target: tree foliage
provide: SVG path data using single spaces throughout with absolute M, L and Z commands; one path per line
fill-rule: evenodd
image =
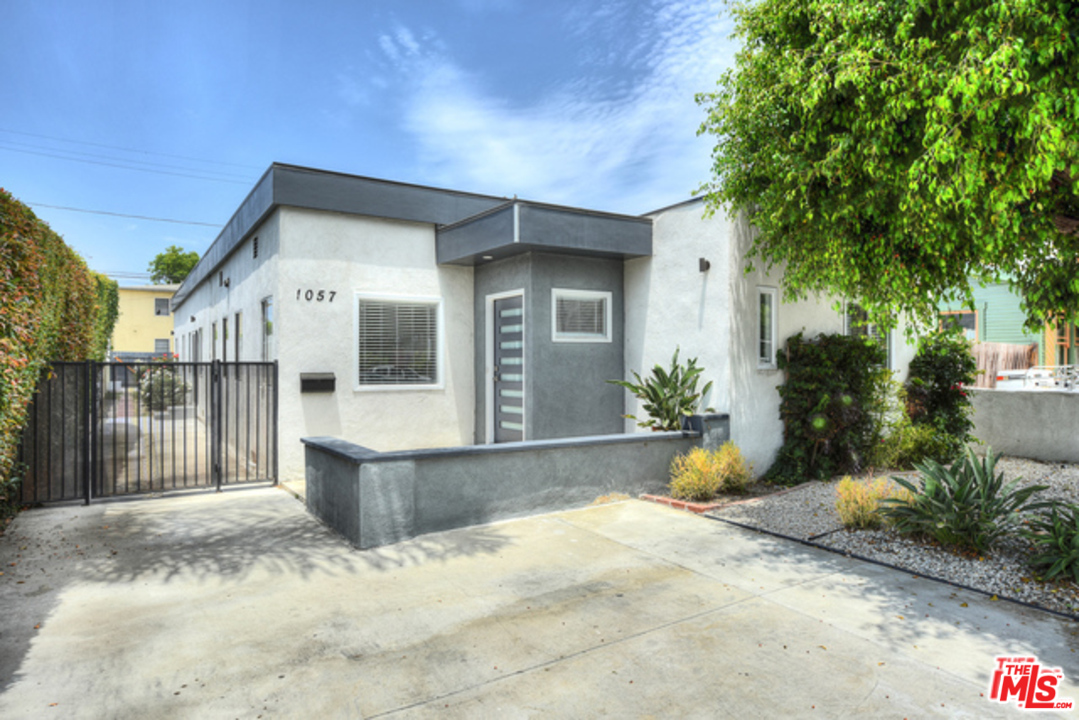
M 119 302 L 118 283 L 114 280 L 97 272 L 91 272 L 95 284 L 97 313 L 90 356 L 94 360 L 105 361 L 114 328 L 119 316 Z
M 889 325 L 899 310 L 929 320 L 940 300 L 961 299 L 973 307 L 972 282 L 1008 275 L 1023 296 L 1028 325 L 1035 328 L 1058 313 L 1076 317 L 1079 311 L 1079 194 L 1079 5 L 1069 0 L 893 0 L 760 0 L 732 5 L 743 47 L 714 92 L 697 96 L 708 113 L 700 132 L 716 136 L 712 179 L 702 186 L 711 211 L 723 206 L 746 212 L 758 230 L 750 255 L 769 266 L 785 262 L 787 298 L 822 291 L 858 299 L 874 319 Z
M 182 282 L 196 265 L 199 259 L 198 253 L 194 251 L 186 252 L 180 246 L 171 245 L 155 257 L 148 266 L 148 270 L 151 274 L 151 282 L 155 284 L 170 284 Z

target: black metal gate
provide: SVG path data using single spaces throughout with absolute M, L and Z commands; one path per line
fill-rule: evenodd
M 149 493 L 277 480 L 277 363 L 245 362 L 55 362 L 44 374 L 29 410 L 19 457 L 24 469 L 20 501 L 30 503 L 106 497 L 138 493 Z

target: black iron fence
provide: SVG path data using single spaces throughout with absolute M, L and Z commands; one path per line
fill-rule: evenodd
M 23 469 L 21 502 L 32 503 L 94 498 L 277 480 L 277 367 L 275 363 L 215 362 L 56 362 L 44 373 L 29 411 L 19 456 Z

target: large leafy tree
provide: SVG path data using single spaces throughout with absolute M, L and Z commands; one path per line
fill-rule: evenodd
M 151 274 L 151 281 L 155 284 L 169 284 L 182 282 L 198 262 L 199 257 L 196 251 L 184 252 L 183 248 L 171 244 L 166 250 L 156 256 L 149 265 L 148 269 Z
M 720 79 L 714 92 L 697 96 L 708 115 L 700 132 L 716 135 L 712 179 L 703 186 L 711 210 L 727 207 L 746 212 L 759 231 L 750 254 L 767 265 L 785 264 L 788 296 L 827 291 L 859 300 L 875 319 L 886 322 L 895 310 L 930 319 L 939 300 L 961 298 L 972 304 L 971 282 L 980 279 L 1009 277 L 1024 298 L 1028 325 L 1035 327 L 1061 313 L 1076 318 L 1079 307 L 1079 2 L 1060 0 L 759 0 L 732 5 L 742 46 L 734 67 Z

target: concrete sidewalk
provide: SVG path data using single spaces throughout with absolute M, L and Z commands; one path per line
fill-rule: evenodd
M 308 516 L 299 502 L 281 490 L 263 489 L 30 511 L 19 516 L 0 541 L 0 608 L 0 718 L 408 717 L 434 715 L 458 717 L 787 717 L 791 716 L 990 717 L 1017 715 L 1016 706 L 989 702 L 989 681 L 996 655 L 1028 655 L 1065 672 L 1058 698 L 1079 700 L 1079 629 L 1066 620 L 648 503 L 630 501 L 431 535 L 373 551 L 357 552 Z

